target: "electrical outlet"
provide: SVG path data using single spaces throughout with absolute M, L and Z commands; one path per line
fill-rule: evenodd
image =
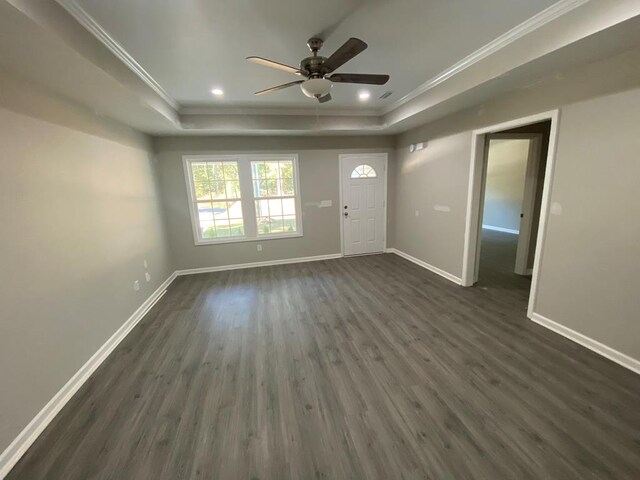
M 143 263 L 144 264 L 144 268 L 147 269 L 148 267 L 148 263 L 146 259 L 145 259 Z
M 261 252 L 262 250 L 262 246 L 263 245 L 259 244 L 257 246 L 257 251 Z
M 150 282 L 151 278 L 151 275 L 147 272 L 145 272 L 145 278 L 147 282 Z
M 134 282 L 134 286 L 133 284 L 134 291 L 139 291 L 140 289 L 140 284 L 138 280 L 137 280 L 135 281 Z

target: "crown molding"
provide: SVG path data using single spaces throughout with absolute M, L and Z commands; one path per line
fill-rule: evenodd
M 123 46 L 119 43 L 101 26 L 74 0 L 55 0 L 97 39 L 105 46 L 121 61 L 167 103 L 176 110 L 179 110 L 180 106 L 178 102 L 168 94 L 156 80 L 127 52 Z
M 218 106 L 204 105 L 194 105 L 182 104 L 179 113 L 183 115 L 279 115 L 288 116 L 292 115 L 323 116 L 379 116 L 379 109 L 358 109 L 346 107 L 344 108 L 328 108 L 316 109 L 312 107 L 280 107 L 230 106 L 222 105 Z
M 429 80 L 398 100 L 382 109 L 381 113 L 386 114 L 391 112 L 409 101 L 441 84 L 450 78 L 484 59 L 528 34 L 542 27 L 550 22 L 575 9 L 589 2 L 591 0 L 561 0 L 535 15 L 493 40 Z
M 590 0 L 560 0 L 551 6 L 531 17 L 454 64 L 393 103 L 385 106 L 369 108 L 365 110 L 356 110 L 350 107 L 331 109 L 314 109 L 303 107 L 277 107 L 245 106 L 182 104 L 172 97 L 168 93 L 89 13 L 82 8 L 76 0 L 56 0 L 71 16 L 109 50 L 137 76 L 181 116 L 183 130 L 195 129 L 195 125 L 204 122 L 196 122 L 192 125 L 192 120 L 198 117 L 210 117 L 208 123 L 215 118 L 243 116 L 313 117 L 317 119 L 356 117 L 374 119 L 378 119 L 376 130 L 385 130 L 391 126 L 384 121 L 386 115 L 391 113 L 425 93 L 522 38 L 574 10 L 590 2 L 595 3 Z

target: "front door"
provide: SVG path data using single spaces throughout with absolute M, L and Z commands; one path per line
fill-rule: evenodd
M 386 204 L 386 176 L 387 158 L 386 154 L 361 154 L 356 155 L 341 155 L 342 197 L 341 211 L 343 226 L 343 247 L 344 255 L 353 255 L 383 252 L 385 244 L 386 226 L 385 214 Z

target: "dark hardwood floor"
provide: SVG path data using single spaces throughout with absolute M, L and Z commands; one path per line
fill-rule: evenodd
M 370 256 L 178 277 L 167 293 L 61 412 L 9 475 L 7 479 L 333 479 L 640 479 L 640 377 L 525 318 L 527 287 L 517 288 L 489 272 L 476 288 L 462 288 L 393 254 Z
M 519 303 L 524 309 L 527 305 L 531 284 L 531 276 L 522 276 L 514 273 L 515 269 L 518 235 L 490 230 L 483 228 L 482 233 L 479 277 L 477 287 L 497 289 L 496 294 L 510 297 L 515 304 Z

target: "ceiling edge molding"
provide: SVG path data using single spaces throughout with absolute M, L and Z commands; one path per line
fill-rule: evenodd
M 359 110 L 347 107 L 344 108 L 312 109 L 314 107 L 270 107 L 266 106 L 262 107 L 250 106 L 215 106 L 182 104 L 179 113 L 182 115 L 261 115 L 269 114 L 274 115 L 302 115 L 318 117 L 329 116 L 360 116 L 364 117 L 379 116 L 379 109 L 373 109 Z
M 97 39 L 105 46 L 121 61 L 144 82 L 159 96 L 176 110 L 179 110 L 180 106 L 178 102 L 167 93 L 162 87 L 107 31 L 103 28 L 74 0 L 55 0 Z
M 421 85 L 411 92 L 390 105 L 383 108 L 380 112 L 387 114 L 411 100 L 433 88 L 466 69 L 528 34 L 569 12 L 589 2 L 591 0 L 561 0 L 535 15 L 493 40 Z

